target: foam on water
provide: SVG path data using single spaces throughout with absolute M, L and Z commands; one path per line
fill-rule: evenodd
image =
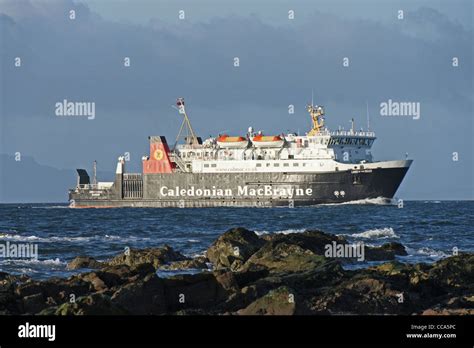
M 450 255 L 441 250 L 437 250 L 427 247 L 423 247 L 415 251 L 416 254 L 428 256 L 434 258 L 442 258 L 450 256 Z
M 300 233 L 304 232 L 308 229 L 285 229 L 287 230 L 271 231 L 256 231 L 254 232 L 258 235 L 275 234 L 283 234 Z
M 351 237 L 360 238 L 372 239 L 391 238 L 399 238 L 399 237 L 391 227 L 383 227 L 385 228 L 373 229 L 369 230 L 359 233 L 355 233 L 350 235 Z
M 9 258 L 7 259 L 2 260 L 1 259 L 0 264 L 8 263 L 7 264 L 13 263 L 18 264 L 33 265 L 37 264 L 38 265 L 43 265 L 56 266 L 65 265 L 68 263 L 64 261 L 62 261 L 58 258 L 52 259 L 47 259 L 43 260 L 37 259 L 26 259 L 18 258 L 12 259 L 14 258 Z
M 379 197 L 375 198 L 370 198 L 345 202 L 339 203 L 335 203 L 319 204 L 319 206 L 330 206 L 351 205 L 396 205 L 397 203 L 396 199 L 391 199 L 383 197 Z
M 123 241 L 123 242 L 128 241 L 149 240 L 150 238 L 146 237 L 124 236 L 111 235 L 107 235 L 99 236 L 101 235 L 78 237 L 61 237 L 57 236 L 43 237 L 32 235 L 27 236 L 25 235 L 6 233 L 0 233 L 0 240 L 5 240 L 35 242 L 81 242 L 79 243 L 94 241 L 108 241 L 112 240 Z

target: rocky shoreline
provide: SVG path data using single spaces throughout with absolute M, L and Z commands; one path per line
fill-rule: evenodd
M 423 264 L 410 265 L 395 260 L 397 256 L 407 255 L 404 246 L 399 243 L 388 243 L 378 247 L 363 246 L 365 261 L 388 261 L 376 266 L 355 270 L 344 269 L 343 264 L 357 262 L 357 258 L 327 257 L 327 245 L 348 245 L 346 238 L 318 231 L 260 236 L 243 228 L 236 228 L 223 233 L 208 249 L 205 256 L 189 258 L 167 246 L 144 249 L 128 249 L 108 261 L 100 262 L 88 256 L 77 257 L 68 264 L 69 269 L 86 269 L 82 272 L 65 279 L 56 277 L 39 282 L 24 275 L 18 276 L 0 272 L 0 314 L 7 315 L 29 314 L 40 315 L 197 315 L 272 315 L 356 315 L 360 314 L 391 315 L 474 315 L 474 254 L 461 253 L 439 261 L 431 265 Z M 160 276 L 165 272 L 186 270 L 195 272 L 165 276 Z

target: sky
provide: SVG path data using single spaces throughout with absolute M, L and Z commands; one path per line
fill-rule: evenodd
M 203 137 L 220 133 L 244 134 L 249 126 L 270 133 L 310 130 L 310 119 L 305 109 L 313 90 L 315 102 L 326 107 L 326 124 L 333 129 L 350 127 L 350 119 L 354 117 L 357 128 L 367 128 L 366 104 L 369 106 L 370 126 L 378 135 L 372 153 L 376 160 L 404 159 L 406 154 L 415 161 L 396 195 L 403 199 L 474 199 L 473 128 L 473 1 L 374 1 L 245 1 L 83 0 L 0 0 L 0 157 L 0 201 L 67 201 L 67 188 L 75 185 L 74 168 L 91 168 L 94 159 L 105 176 L 114 170 L 117 157 L 125 152 L 130 153 L 129 171 L 141 171 L 141 156 L 148 154 L 148 135 L 165 135 L 172 144 L 181 120 L 172 106 L 177 97 L 185 97 L 188 112 L 196 132 Z M 64 100 L 95 103 L 95 118 L 56 116 L 55 104 Z M 420 103 L 420 118 L 380 115 L 380 104 L 387 101 Z M 33 175 L 42 184 L 57 189 L 33 194 L 34 188 L 25 187 L 21 194 L 13 188 L 25 185 Z M 289 105 L 295 105 L 294 115 L 288 112 Z M 130 58 L 130 66 L 124 66 L 125 58 Z M 75 11 L 75 19 L 70 18 L 71 10 Z

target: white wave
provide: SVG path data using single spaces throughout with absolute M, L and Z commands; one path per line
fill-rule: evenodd
M 198 243 L 201 241 L 194 239 L 188 239 L 187 241 L 191 243 Z
M 385 238 L 399 238 L 399 237 L 391 227 L 384 227 L 384 228 L 368 230 L 360 233 L 351 234 L 350 236 L 352 237 L 359 238 L 374 239 Z
M 63 237 L 56 236 L 46 237 L 41 237 L 33 235 L 28 236 L 16 234 L 0 233 L 0 240 L 30 241 L 33 242 L 87 242 L 95 240 L 115 240 L 128 241 L 145 240 L 149 240 L 149 237 L 143 237 L 127 236 L 107 235 L 101 236 L 97 235 L 93 236 Z
M 15 234 L 1 233 L 0 234 L 0 239 L 13 240 L 23 240 L 27 241 L 32 240 L 38 241 L 42 238 L 36 236 L 30 235 L 32 236 L 24 236 Z
M 450 256 L 450 255 L 440 250 L 436 250 L 428 247 L 423 247 L 415 251 L 416 254 L 428 256 L 434 258 L 442 258 Z
M 272 231 L 256 231 L 254 232 L 258 235 L 273 234 L 283 234 L 300 233 L 304 232 L 308 229 L 286 229 L 288 230 Z
M 81 242 L 90 241 L 96 237 L 59 237 L 55 236 L 49 237 L 40 237 L 32 235 L 28 236 L 21 235 L 15 234 L 0 234 L 0 239 L 7 240 L 23 241 L 44 242 L 49 242 L 54 241 L 52 242 L 62 241 L 77 242 Z
M 1 263 L 5 263 L 24 264 L 29 264 L 48 265 L 52 265 L 50 266 L 58 265 L 56 266 L 62 265 L 66 265 L 67 263 L 68 262 L 62 261 L 58 258 L 52 259 L 38 260 L 40 259 L 22 259 L 18 258 L 12 259 L 14 258 L 10 258 L 8 259 L 2 260 Z
M 24 236 L 19 234 L 4 233 L 0 233 L 0 240 L 9 240 L 20 241 L 39 242 L 87 242 L 97 240 L 113 240 L 128 241 L 145 240 L 149 240 L 149 237 L 124 236 L 110 235 L 106 234 L 102 236 L 94 235 L 96 236 L 78 237 L 60 237 L 56 236 L 46 237 L 40 237 L 32 235 L 28 236 Z
M 337 203 L 332 203 L 320 204 L 317 206 L 328 206 L 349 205 L 397 205 L 397 201 L 395 199 L 391 199 L 383 197 L 378 197 L 376 198 L 368 198 L 364 199 L 345 202 Z

